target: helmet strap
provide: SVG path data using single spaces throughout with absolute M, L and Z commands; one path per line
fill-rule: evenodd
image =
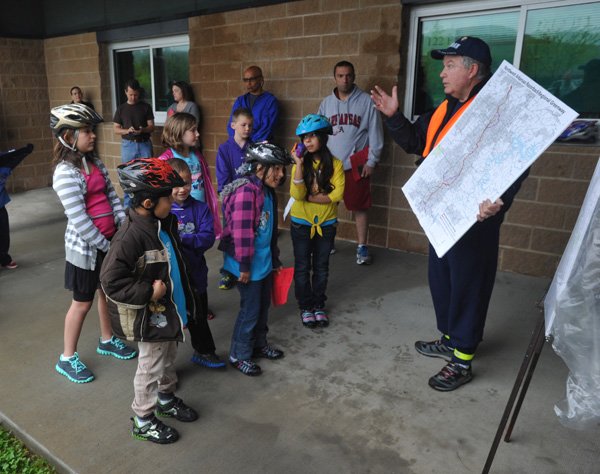
M 72 145 L 67 142 L 62 135 L 58 137 L 58 141 L 59 140 L 61 144 L 72 151 L 77 151 L 76 145 L 79 133 L 79 129 L 76 129 L 74 134 L 74 138 L 73 143 Z

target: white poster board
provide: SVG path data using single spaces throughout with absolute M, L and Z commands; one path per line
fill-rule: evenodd
M 577 117 L 577 113 L 510 64 L 504 61 L 496 72 L 445 136 L 402 188 L 412 209 L 439 257 L 443 256 L 467 231 L 476 221 L 480 203 L 486 199 L 496 201 L 562 132 Z

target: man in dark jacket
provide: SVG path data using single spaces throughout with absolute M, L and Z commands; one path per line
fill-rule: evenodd
M 442 258 L 438 258 L 431 244 L 429 250 L 429 281 L 438 327 L 442 337 L 433 341 L 417 341 L 414 346 L 418 352 L 426 356 L 445 359 L 449 362 L 442 370 L 429 379 L 429 386 L 440 391 L 451 391 L 472 380 L 471 363 L 478 345 L 482 338 L 487 311 L 493 288 L 497 266 L 500 226 L 523 180 L 527 175 L 527 171 L 510 187 L 502 197 L 494 202 L 486 200 L 479 205 L 478 221 Z M 453 126 L 458 117 L 468 108 L 475 96 L 485 84 L 491 75 L 490 69 L 492 60 L 489 46 L 479 38 L 461 37 L 446 49 L 431 50 L 431 55 L 434 59 L 443 60 L 443 69 L 440 75 L 447 98 L 434 111 L 420 116 L 414 124 L 399 112 L 396 86 L 390 96 L 377 86 L 370 93 L 376 107 L 387 117 L 385 122 L 394 140 L 407 152 L 421 155 L 421 162 Z

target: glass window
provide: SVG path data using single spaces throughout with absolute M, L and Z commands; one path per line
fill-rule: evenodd
M 586 118 L 600 118 L 600 26 L 600 1 L 572 0 L 496 0 L 492 2 L 450 2 L 417 7 L 411 13 L 412 31 L 408 57 L 416 57 L 415 65 L 408 65 L 409 77 L 405 100 L 405 113 L 409 116 L 417 116 L 439 104 L 444 98 L 443 88 L 439 76 L 441 65 L 429 56 L 431 49 L 445 48 L 460 36 L 477 36 L 485 40 L 490 46 L 493 58 L 492 70 L 496 69 L 503 60 L 508 60 L 541 85 L 554 94 Z
M 166 119 L 166 111 L 173 102 L 170 84 L 179 80 L 189 82 L 189 63 L 188 59 L 189 45 L 187 37 L 173 37 L 157 39 L 111 45 L 114 95 L 114 108 L 128 100 L 124 92 L 125 84 L 129 79 L 134 78 L 138 80 L 142 88 L 141 99 L 152 105 L 154 111 L 156 124 L 162 124 Z
M 521 70 L 581 114 L 581 117 L 600 118 L 600 2 L 532 10 L 528 11 L 521 60 Z
M 188 46 L 173 46 L 175 47 L 153 48 L 153 60 L 155 95 L 155 107 L 157 111 L 166 111 L 169 106 L 173 103 L 173 98 L 171 88 L 171 84 L 175 81 L 189 81 Z
M 152 102 L 151 88 L 150 59 L 150 49 L 140 49 L 129 51 L 119 51 L 115 53 L 116 75 L 115 79 L 117 86 L 118 98 L 117 103 L 120 104 L 127 102 L 127 98 L 125 94 L 125 84 L 129 79 L 134 78 L 138 80 L 142 89 L 139 99 Z
M 442 67 L 441 62 L 430 57 L 430 50 L 440 48 L 446 48 L 457 38 L 463 36 L 473 36 L 480 37 L 488 43 L 493 53 L 493 70 L 504 60 L 513 61 L 518 27 L 519 12 L 496 13 L 461 17 L 442 18 L 422 21 L 421 25 L 419 55 L 419 62 L 416 73 L 416 88 L 413 103 L 413 115 L 419 115 L 432 109 L 434 105 L 441 103 L 445 96 L 439 75 Z

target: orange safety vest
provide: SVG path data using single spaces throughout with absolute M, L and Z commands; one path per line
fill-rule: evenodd
M 444 100 L 438 107 L 433 114 L 430 120 L 427 131 L 426 140 L 426 144 L 422 156 L 424 159 L 430 152 L 452 127 L 458 119 L 470 104 L 475 97 L 474 95 L 460 107 L 438 133 L 447 112 L 448 100 Z

